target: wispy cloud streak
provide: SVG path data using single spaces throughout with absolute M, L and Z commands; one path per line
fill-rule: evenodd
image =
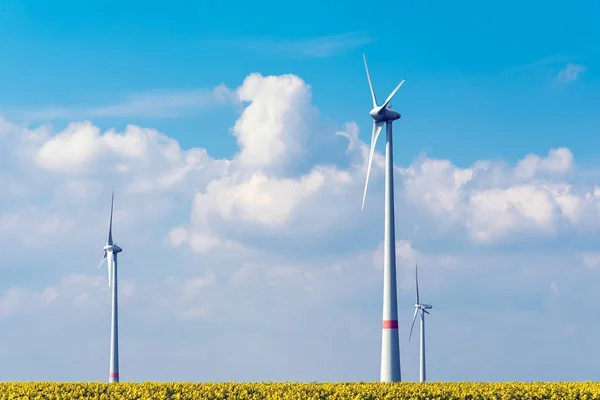
M 363 32 L 350 32 L 341 34 L 331 35 L 313 38 L 295 39 L 278 39 L 274 38 L 256 39 L 224 39 L 205 41 L 201 44 L 211 44 L 225 46 L 240 47 L 251 51 L 265 54 L 292 57 L 300 57 L 325 58 L 338 56 L 348 51 L 365 45 L 375 41 L 372 37 Z
M 577 64 L 569 63 L 562 69 L 558 72 L 557 77 L 558 81 L 565 84 L 573 82 L 579 79 L 582 74 L 584 73 L 587 68 L 585 66 Z
M 131 117 L 136 118 L 174 118 L 193 115 L 229 100 L 229 91 L 223 84 L 211 89 L 198 89 L 182 91 L 159 90 L 130 95 L 122 101 L 104 105 L 88 107 L 47 107 L 15 113 L 18 118 L 29 120 L 69 120 L 91 118 L 105 118 L 109 117 L 118 118 Z
M 564 70 L 569 69 L 569 73 L 574 74 L 576 69 L 578 71 L 576 80 L 587 68 L 583 64 L 591 57 L 600 50 L 600 45 L 586 46 L 569 53 L 560 53 L 541 58 L 535 61 L 525 64 L 506 69 L 501 75 L 512 75 L 537 70 L 539 71 L 544 70 L 559 79 L 566 78 L 566 75 L 557 76 Z M 573 80 L 568 81 L 572 82 Z
M 556 54 L 551 56 L 550 56 L 539 59 L 530 63 L 510 68 L 504 71 L 503 75 L 512 75 L 541 68 L 545 68 L 553 66 L 567 62 L 572 61 L 574 57 L 563 54 Z

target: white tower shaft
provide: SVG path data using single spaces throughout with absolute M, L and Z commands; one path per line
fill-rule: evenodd
M 109 380 L 110 383 L 115 382 L 119 382 L 119 369 L 118 346 L 118 307 L 117 262 L 117 253 L 109 250 L 108 261 L 108 267 L 111 272 L 112 305 L 111 318 L 111 330 L 110 353 Z
M 420 329 L 420 382 L 426 382 L 426 369 L 425 346 L 425 313 L 421 310 Z
M 385 171 L 385 222 L 384 245 L 384 273 L 383 306 L 382 344 L 381 355 L 381 373 L 380 378 L 381 382 L 394 382 L 401 381 L 400 356 L 398 326 L 397 297 L 396 270 L 394 200 L 393 155 L 392 122 L 388 121 L 386 125 L 386 148 Z

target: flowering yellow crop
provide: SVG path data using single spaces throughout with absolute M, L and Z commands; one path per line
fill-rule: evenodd
M 165 399 L 188 400 L 196 399 L 217 400 L 227 399 L 312 400 L 381 400 L 385 399 L 430 400 L 481 400 L 485 399 L 504 400 L 532 399 L 539 400 L 585 400 L 600 399 L 600 383 L 591 382 L 573 383 L 398 383 L 391 384 L 373 383 L 187 383 L 119 383 L 115 384 L 97 383 L 60 383 L 26 382 L 24 383 L 0 383 L 0 400 L 30 399 L 65 400 L 95 399 L 100 400 L 161 400 Z

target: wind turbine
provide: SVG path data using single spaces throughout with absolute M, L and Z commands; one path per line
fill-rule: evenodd
M 361 210 L 364 206 L 376 142 L 384 124 L 386 124 L 385 192 L 384 264 L 383 316 L 381 361 L 381 370 L 380 381 L 385 382 L 392 382 L 401 381 L 400 356 L 397 309 L 396 267 L 395 250 L 394 205 L 393 160 L 392 122 L 401 118 L 399 113 L 391 109 L 390 102 L 405 81 L 404 78 L 390 94 L 382 105 L 378 106 L 365 56 L 363 52 L 363 59 L 371 93 L 373 107 L 370 112 L 373 122 L 373 127 L 367 173 Z
M 109 375 L 109 383 L 115 382 L 119 382 L 118 342 L 118 301 L 117 278 L 117 254 L 123 250 L 115 243 L 113 243 L 112 232 L 113 207 L 114 203 L 114 190 L 112 193 L 110 218 L 107 244 L 103 247 L 104 253 L 103 257 L 98 267 L 99 269 L 103 265 L 105 260 L 107 260 L 108 274 L 108 283 L 112 290 L 112 304 L 111 327 L 110 356 Z
M 426 382 L 426 370 L 425 347 L 425 314 L 430 314 L 427 310 L 432 309 L 432 305 L 428 304 L 420 304 L 418 283 L 417 266 L 415 263 L 416 294 L 416 298 L 415 311 L 413 319 L 409 336 L 409 342 L 412 335 L 414 325 L 417 315 L 420 311 L 420 378 L 420 382 Z

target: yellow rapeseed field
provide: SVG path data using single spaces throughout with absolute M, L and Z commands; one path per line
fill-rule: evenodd
M 0 383 L 0 400 L 77 400 L 84 399 L 113 400 L 156 400 L 169 399 L 186 400 L 199 399 L 214 400 L 227 399 L 236 400 L 240 399 L 315 400 L 374 400 L 384 399 L 473 400 L 484 399 L 507 400 L 529 399 L 542 400 L 583 400 L 600 399 L 600 383 L 593 382 L 569 383 L 407 383 L 384 384 L 380 383 L 157 383 L 152 382 L 107 384 L 103 383 L 68 383 L 18 382 L 16 383 Z

